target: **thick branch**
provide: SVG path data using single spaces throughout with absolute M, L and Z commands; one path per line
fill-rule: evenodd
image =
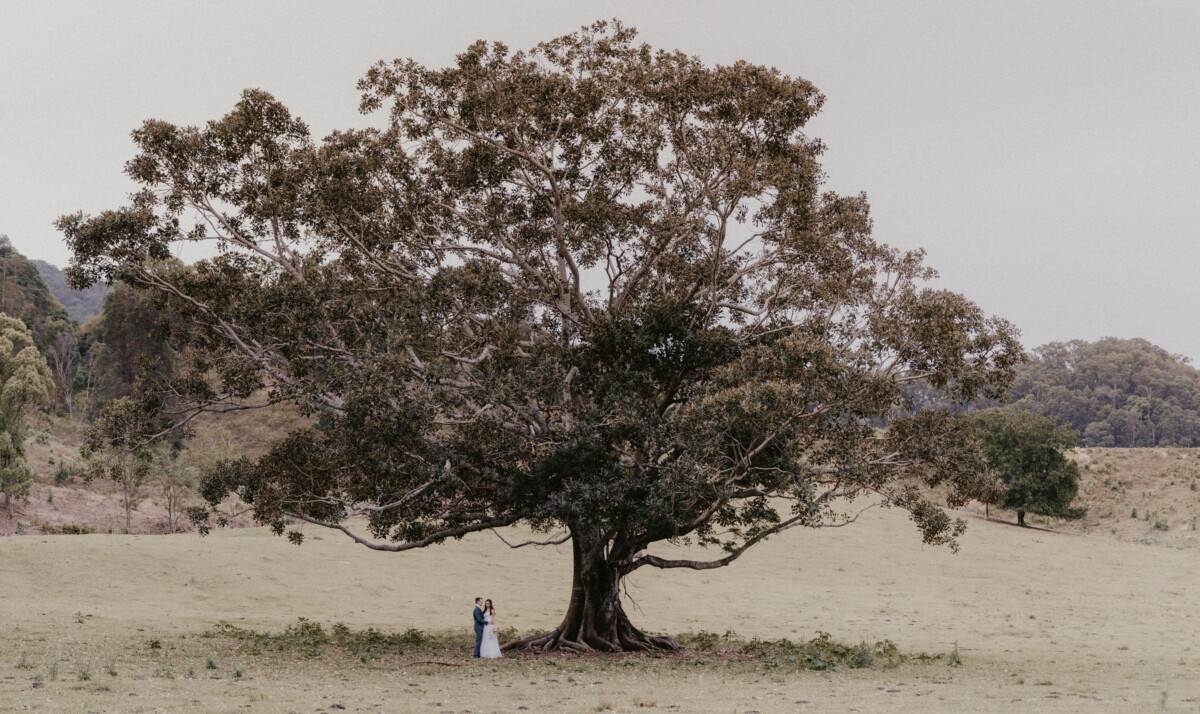
M 361 537 L 342 524 L 323 521 L 297 512 L 287 511 L 287 516 L 309 523 L 341 532 L 357 543 L 373 550 L 392 552 L 399 552 L 426 547 L 450 538 L 458 537 L 471 533 L 511 525 L 520 519 L 516 516 L 504 517 L 443 530 L 419 540 L 400 543 L 382 543 Z

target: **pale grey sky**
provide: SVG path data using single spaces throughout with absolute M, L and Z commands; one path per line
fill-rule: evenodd
M 270 90 L 321 135 L 331 129 L 360 123 L 354 82 L 374 60 L 403 56 L 443 65 L 474 38 L 498 39 L 520 48 L 602 17 L 621 17 L 655 46 L 683 49 L 715 64 L 743 58 L 810 79 L 828 95 L 827 107 L 811 128 L 829 144 L 825 162 L 833 189 L 870 195 L 879 239 L 901 247 L 924 246 L 946 284 L 1018 324 L 1029 347 L 1057 339 L 1140 336 L 1200 359 L 1195 313 L 1200 306 L 1200 240 L 1200 2 L 821 2 L 740 0 L 736 2 L 357 2 L 145 1 L 67 2 L 0 0 L 0 227 L 25 254 L 63 264 L 69 256 L 50 223 L 61 213 L 117 206 L 131 188 L 120 169 L 132 151 L 128 132 L 149 116 L 197 124 L 225 113 L 245 86 Z

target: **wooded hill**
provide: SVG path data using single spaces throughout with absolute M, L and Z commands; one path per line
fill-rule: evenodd
M 77 290 L 69 287 L 64 271 L 57 266 L 37 259 L 31 261 L 35 267 L 42 281 L 52 294 L 65 309 L 70 318 L 81 324 L 101 311 L 108 290 L 106 284 L 98 283 L 84 290 Z
M 33 263 L 16 251 L 7 235 L 0 234 L 0 312 L 22 320 L 31 330 L 40 349 L 45 353 L 55 321 L 65 322 L 69 319 L 68 314 L 59 301 L 52 295 Z
M 1200 372 L 1184 357 L 1173 354 L 1143 339 L 1105 338 L 1094 342 L 1079 340 L 1051 343 L 1035 349 L 1029 362 L 1020 368 L 1008 401 L 1015 407 L 1046 415 L 1072 427 L 1079 435 L 1081 445 L 1126 447 L 1155 446 L 1200 446 Z

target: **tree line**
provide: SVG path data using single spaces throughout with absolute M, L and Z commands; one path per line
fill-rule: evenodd
M 1018 409 L 1047 416 L 1075 430 L 1084 446 L 1115 447 L 1169 446 L 1200 447 L 1200 373 L 1185 357 L 1173 354 L 1143 339 L 1104 338 L 1093 342 L 1079 340 L 1051 343 L 1033 350 L 1028 362 L 1019 369 L 1006 402 Z
M 139 378 L 162 379 L 172 370 L 173 354 L 165 337 L 165 328 L 171 318 L 142 293 L 119 281 L 110 286 L 97 286 L 85 291 L 74 291 L 64 282 L 46 282 L 44 276 L 63 275 L 51 266 L 41 267 L 16 251 L 8 237 L 0 234 L 0 313 L 20 320 L 29 330 L 34 344 L 46 361 L 53 377 L 52 406 L 56 412 L 73 418 L 90 419 L 109 401 L 130 394 Z M 71 301 L 73 311 L 64 307 L 63 299 Z M 71 316 L 72 311 L 84 320 Z

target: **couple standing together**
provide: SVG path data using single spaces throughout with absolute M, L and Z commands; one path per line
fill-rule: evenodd
M 498 658 L 502 656 L 495 629 L 495 612 L 491 599 L 484 600 L 480 597 L 476 597 L 474 603 L 473 618 L 474 622 L 475 642 L 473 658 Z

